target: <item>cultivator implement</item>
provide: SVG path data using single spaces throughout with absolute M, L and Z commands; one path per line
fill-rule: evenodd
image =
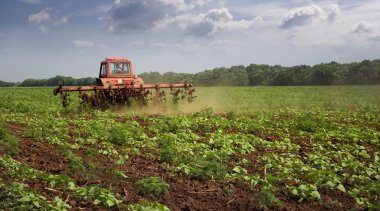
M 156 105 L 166 101 L 165 89 L 170 89 L 170 93 L 173 97 L 172 98 L 173 103 L 176 104 L 182 99 L 186 98 L 189 103 L 193 102 L 194 98 L 193 94 L 195 90 L 191 84 L 144 84 L 143 79 L 133 75 L 132 62 L 125 58 L 107 58 L 101 62 L 99 73 L 99 78 L 96 79 L 97 85 L 93 86 L 65 87 L 63 82 L 58 88 L 54 89 L 54 95 L 60 94 L 64 108 L 70 104 L 69 92 L 79 92 L 79 96 L 83 103 L 89 104 L 99 108 L 108 108 L 114 105 L 130 105 L 134 102 L 137 102 L 141 106 L 147 105 L 152 100 L 154 105 Z M 93 93 L 89 93 L 89 91 L 93 91 Z
M 167 102 L 165 89 L 169 89 L 172 96 L 172 101 L 174 104 L 178 104 L 179 100 L 186 99 L 188 103 L 193 102 L 195 97 L 193 94 L 195 91 L 191 84 L 166 84 L 136 85 L 129 84 L 125 85 L 94 86 L 66 87 L 62 83 L 58 88 L 54 89 L 54 95 L 60 94 L 60 98 L 62 99 L 62 105 L 65 107 L 70 104 L 69 92 L 79 92 L 79 97 L 83 103 L 91 105 L 97 108 L 105 109 L 115 105 L 128 106 L 135 102 L 140 106 L 148 105 L 151 101 L 153 105 L 157 105 Z M 87 92 L 89 91 L 94 91 L 91 93 Z

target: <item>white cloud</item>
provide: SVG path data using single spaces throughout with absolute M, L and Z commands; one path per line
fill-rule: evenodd
M 329 13 L 327 18 L 329 22 L 334 22 L 338 20 L 341 16 L 341 13 L 340 8 L 338 4 L 331 4 L 329 8 Z
M 46 8 L 41 11 L 30 15 L 29 14 L 28 21 L 36 25 L 39 25 L 44 22 L 49 22 L 51 19 L 51 17 L 48 11 L 50 10 L 50 8 Z
M 239 20 L 236 20 L 233 15 L 229 12 L 228 8 L 222 8 L 218 9 L 213 9 L 209 10 L 206 14 L 201 14 L 194 16 L 187 16 L 187 18 L 178 19 L 179 25 L 185 29 L 186 33 L 190 35 L 201 36 L 209 36 L 214 34 L 221 30 L 246 30 L 252 28 L 263 21 L 263 17 L 259 16 L 251 20 L 247 20 L 243 19 Z
M 178 27 L 183 30 L 186 35 L 190 35 L 200 37 L 204 37 L 211 36 L 215 34 L 221 30 L 244 30 L 251 29 L 263 21 L 263 17 L 259 16 L 251 20 L 244 20 L 246 19 L 236 20 L 234 17 L 229 11 L 228 8 L 221 8 L 219 9 L 212 9 L 205 13 L 194 14 L 190 13 L 186 13 L 182 14 L 172 17 L 168 17 L 156 23 L 155 29 L 161 30 L 166 28 L 172 25 Z
M 376 35 L 378 36 L 374 36 L 372 39 L 373 41 L 378 42 L 380 43 L 380 35 Z
M 373 42 L 378 43 L 380 40 L 380 28 L 379 24 L 372 22 L 362 21 L 356 25 L 351 31 L 351 34 L 357 39 L 366 42 Z
M 108 12 L 108 17 L 101 19 L 109 20 L 110 24 L 109 30 L 116 33 L 119 33 L 132 30 L 147 30 L 151 29 L 155 27 L 155 23 L 166 18 L 167 16 L 171 16 L 176 13 L 175 6 L 177 1 L 171 0 L 159 0 L 143 1 L 132 0 L 128 1 L 117 1 Z
M 28 21 L 33 24 L 37 26 L 38 30 L 45 33 L 48 31 L 48 26 L 56 26 L 62 24 L 66 24 L 68 21 L 68 16 L 63 16 L 59 18 L 54 14 L 54 12 L 52 16 L 50 12 L 53 10 L 50 8 L 46 8 L 39 12 L 35 13 L 34 13 L 28 16 Z
M 76 47 L 77 48 L 92 48 L 96 47 L 101 48 L 106 48 L 106 46 L 105 45 L 101 43 L 97 44 L 93 42 L 86 40 L 75 40 L 73 41 L 72 42 L 72 46 Z
M 193 5 L 194 5 L 198 7 L 200 7 L 207 4 L 212 2 L 214 0 L 194 0 L 192 1 Z
M 109 31 L 119 33 L 134 31 L 139 30 L 163 30 L 169 27 L 178 27 L 182 30 L 184 34 L 201 37 L 214 35 L 219 31 L 224 29 L 229 30 L 245 30 L 253 27 L 264 20 L 261 16 L 251 20 L 237 20 L 234 17 L 226 7 L 210 9 L 204 13 L 197 12 L 196 8 L 201 7 L 213 1 L 211 0 L 185 1 L 186 0 L 162 0 L 140 1 L 135 0 L 121 1 L 115 1 L 113 7 L 108 11 L 109 17 L 101 17 L 101 20 L 105 20 L 109 22 Z
M 40 25 L 38 28 L 41 32 L 46 33 L 48 31 L 46 27 L 44 25 Z
M 103 15 L 110 11 L 110 10 L 113 6 L 113 5 L 105 4 L 107 5 L 103 5 L 92 7 L 90 7 L 85 9 L 81 9 L 78 11 L 72 12 L 68 15 L 71 17 L 72 16 L 78 17 L 87 16 L 96 16 Z M 121 3 L 114 2 L 114 5 L 116 5 Z M 106 18 L 104 17 L 99 17 L 99 19 Z
M 232 20 L 224 22 L 223 21 L 218 23 L 218 27 L 222 29 L 235 30 L 244 30 L 252 28 L 261 23 L 264 21 L 262 17 L 261 16 L 257 16 L 252 20 L 243 20 L 245 19 L 239 20 Z
M 311 23 L 318 20 L 322 17 L 324 13 L 322 9 L 318 6 L 316 5 L 312 5 L 310 6 L 302 7 L 292 10 L 285 15 L 281 21 L 279 27 L 284 29 L 291 28 L 299 26 L 303 26 Z
M 171 6 L 172 6 L 178 11 L 182 11 L 195 9 L 203 6 L 212 2 L 214 0 L 194 0 L 190 1 L 180 0 L 157 0 Z
M 54 25 L 58 25 L 67 23 L 68 21 L 68 17 L 67 16 L 63 16 L 63 17 L 59 19 L 59 20 L 54 23 Z
M 374 32 L 376 26 L 375 25 L 375 24 L 364 21 L 363 21 L 356 25 L 356 26 L 354 30 L 352 30 L 352 33 L 357 34 L 370 34 Z
M 182 42 L 161 42 L 151 43 L 150 46 L 154 48 L 157 48 L 165 50 L 175 50 L 185 54 L 197 52 L 198 51 L 204 47 L 199 44 L 194 42 L 191 40 L 188 39 Z
M 198 23 L 192 24 L 191 24 L 186 27 L 185 31 L 187 35 L 191 35 L 201 37 L 209 36 L 214 35 L 217 31 L 218 30 L 216 26 L 215 26 L 213 22 L 207 19 L 205 19 Z
M 176 9 L 182 11 L 180 10 L 184 10 L 189 9 L 189 5 L 187 4 L 186 4 L 184 0 L 158 0 L 158 1 L 168 5 L 172 6 Z
M 227 8 L 223 8 L 219 9 L 212 9 L 207 12 L 205 16 L 205 18 L 209 19 L 213 21 L 228 21 L 233 20 L 233 16 L 229 11 Z

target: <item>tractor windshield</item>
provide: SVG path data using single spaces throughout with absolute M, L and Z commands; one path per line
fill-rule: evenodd
M 112 62 L 114 63 L 110 63 L 110 71 L 111 75 L 126 74 L 130 74 L 130 64 L 127 62 Z

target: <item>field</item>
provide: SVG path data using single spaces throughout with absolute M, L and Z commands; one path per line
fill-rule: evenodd
M 75 93 L 71 96 L 73 101 L 69 108 L 62 108 L 60 99 L 52 95 L 52 88 L 0 88 L 0 210 L 19 209 L 58 210 L 76 209 L 143 210 L 252 210 L 272 209 L 295 210 L 319 210 L 380 209 L 380 86 L 334 86 L 330 87 L 251 87 L 225 88 L 217 87 L 197 89 L 196 103 L 189 105 L 182 103 L 176 108 L 169 106 L 158 109 L 153 108 L 135 109 L 115 108 L 109 111 L 96 111 L 79 105 Z

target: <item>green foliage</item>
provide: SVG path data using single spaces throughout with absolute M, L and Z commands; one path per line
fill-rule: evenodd
M 81 173 L 85 176 L 87 177 L 91 177 L 93 171 L 95 171 L 97 167 L 94 163 L 89 162 L 85 161 L 79 156 L 74 154 L 71 149 L 68 148 L 64 150 L 64 153 L 68 160 L 69 160 L 71 169 L 73 172 L 77 172 Z
M 317 127 L 317 123 L 311 120 L 307 119 L 300 119 L 297 124 L 297 128 L 303 131 L 314 133 L 312 132 L 316 132 Z
M 278 198 L 276 196 L 270 188 L 263 188 L 258 192 L 256 193 L 254 197 L 256 201 L 261 207 L 269 209 L 273 209 L 282 205 L 283 204 L 281 200 Z
M 225 152 L 209 151 L 202 156 L 196 157 L 193 164 L 192 165 L 192 170 L 191 175 L 196 178 L 203 180 L 211 179 L 212 178 L 218 180 L 219 180 L 223 179 L 227 171 L 226 167 L 227 155 Z
M 17 137 L 11 134 L 6 130 L 4 125 L 0 125 L 0 144 L 3 144 L 5 147 L 6 151 L 8 155 L 13 156 L 18 155 L 18 145 L 19 145 Z
M 75 79 L 71 77 L 60 76 L 56 76 L 48 79 L 26 79 L 22 82 L 18 86 L 25 87 L 46 86 L 57 86 L 62 82 L 64 82 L 66 86 L 77 86 L 92 85 L 96 82 L 95 78 L 86 77 L 86 78 Z
M 14 182 L 10 184 L 0 184 L 0 208 L 6 210 L 61 210 L 59 211 L 67 210 L 71 208 L 71 206 L 62 201 L 59 197 L 55 197 L 55 198 L 52 204 L 44 197 L 32 191 L 28 191 L 28 185 L 21 183 Z
M 122 171 L 114 169 L 110 169 L 106 171 L 109 172 L 107 173 L 114 175 L 118 180 L 123 179 L 125 179 L 129 177 L 125 175 Z
M 158 177 L 149 177 L 149 178 L 138 180 L 135 185 L 136 191 L 139 194 L 145 196 L 147 195 L 153 198 L 157 198 L 163 193 L 168 192 L 170 185 L 163 181 Z
M 10 156 L 0 156 L 0 178 L 3 178 L 0 189 L 4 191 L 4 185 L 11 187 L 12 182 L 33 180 L 53 189 L 72 195 L 77 200 L 91 201 L 104 208 L 123 209 L 126 205 L 122 204 L 121 196 L 110 189 L 115 186 L 103 187 L 90 175 L 97 171 L 114 175 L 118 182 L 128 182 L 124 170 L 125 165 L 134 165 L 137 158 L 142 158 L 155 162 L 159 161 L 170 177 L 180 174 L 207 184 L 212 180 L 226 188 L 218 194 L 234 198 L 234 191 L 242 187 L 252 189 L 254 199 L 263 208 L 277 209 L 281 203 L 276 196 L 287 192 L 294 199 L 293 203 L 307 203 L 311 201 L 325 203 L 323 194 L 329 194 L 329 190 L 338 191 L 343 196 L 334 199 L 336 205 L 349 206 L 342 199 L 352 198 L 350 206 L 356 209 L 377 209 L 379 196 L 380 166 L 379 140 L 380 140 L 379 100 L 380 86 L 323 86 L 321 87 L 239 87 L 197 88 L 198 99 L 189 106 L 199 112 L 163 115 L 157 114 L 128 113 L 124 110 L 118 113 L 107 111 L 80 112 L 62 109 L 58 99 L 51 96 L 51 89 L 24 89 L 20 88 L 0 89 L 0 121 L 9 124 L 25 125 L 24 135 L 31 141 L 35 140 L 44 145 L 55 148 L 67 157 L 73 175 L 82 177 L 79 182 L 65 175 L 56 175 L 34 169 L 24 163 L 17 162 Z M 3 126 L 0 130 L 1 146 L 7 147 L 3 139 L 9 132 Z M 154 183 L 145 182 L 145 187 L 155 190 L 166 189 Z M 65 208 L 60 199 L 47 201 L 50 205 Z M 147 205 L 134 205 L 139 209 L 157 209 Z M 18 197 L 11 197 L 8 202 L 17 203 Z M 27 187 L 28 191 L 39 197 L 32 187 Z M 282 80 L 290 77 L 282 70 Z M 303 74 L 302 67 L 298 67 L 293 70 Z M 93 162 L 99 165 L 104 165 L 103 161 L 109 162 L 105 166 L 97 167 Z M 73 97 L 74 104 L 79 102 Z M 293 185 L 286 188 L 283 184 Z M 294 84 L 302 82 L 293 80 Z
M 28 166 L 24 164 L 21 164 L 11 158 L 7 156 L 8 157 L 0 157 L 0 167 L 3 167 L 5 170 L 4 174 L 11 178 L 17 178 L 36 179 L 48 183 L 52 187 L 59 187 L 77 197 L 83 199 L 88 199 L 93 200 L 94 204 L 101 204 L 106 207 L 118 206 L 122 202 L 113 194 L 112 190 L 106 189 L 97 185 L 89 186 L 84 186 L 78 187 L 74 181 L 74 180 L 64 175 L 55 175 L 33 169 Z M 56 201 L 57 206 L 62 206 L 62 204 L 58 201 Z
M 192 83 L 198 86 L 248 86 L 264 85 L 281 86 L 324 85 L 347 84 L 380 84 L 379 64 L 379 60 L 364 60 L 359 63 L 340 64 L 335 62 L 317 64 L 313 66 L 303 65 L 288 67 L 277 65 L 272 66 L 259 64 L 251 64 L 248 66 L 233 66 L 229 68 L 222 67 L 193 74 L 174 73 L 170 72 L 162 74 L 155 72 L 144 73 L 138 76 L 143 78 L 146 83 Z
M 138 124 L 134 124 L 130 123 L 132 124 L 122 124 L 114 126 L 111 130 L 110 142 L 117 145 L 122 145 L 126 143 L 128 143 L 128 141 L 139 140 L 141 140 L 143 133 L 143 132 L 138 126 Z
M 127 207 L 128 210 L 131 211 L 170 211 L 170 209 L 166 207 L 167 206 L 161 204 L 157 202 L 144 202 L 140 204 L 129 204 Z
M 319 192 L 318 191 L 316 186 L 309 184 L 304 184 L 297 187 L 293 186 L 287 186 L 288 190 L 289 189 L 291 196 L 295 197 L 299 200 L 297 201 L 300 202 L 304 200 L 304 199 L 321 200 L 321 197 Z
M 159 160 L 163 162 L 170 163 L 175 161 L 177 157 L 178 152 L 177 147 L 176 140 L 177 142 L 177 137 L 175 134 L 167 133 L 163 135 L 161 139 L 162 140 L 161 143 L 159 154 Z
M 81 198 L 94 200 L 94 204 L 97 205 L 97 204 L 101 204 L 106 207 L 111 207 L 119 205 L 121 201 L 115 197 L 112 191 L 113 190 L 105 189 L 97 185 L 84 187 L 77 187 L 74 182 L 69 182 L 68 185 L 68 189 L 71 190 L 74 195 Z
M 208 108 L 202 110 L 198 112 L 196 112 L 195 111 L 194 116 L 201 117 L 211 117 L 213 113 L 213 109 L 212 107 L 208 107 Z

